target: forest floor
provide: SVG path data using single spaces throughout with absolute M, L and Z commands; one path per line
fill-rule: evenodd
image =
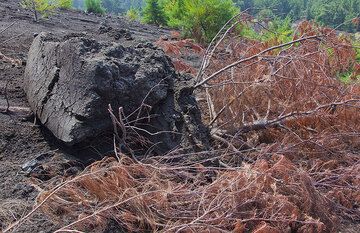
M 74 156 L 77 152 L 64 150 L 53 138 L 48 132 L 34 122 L 23 88 L 23 77 L 28 51 L 35 35 L 41 32 L 50 32 L 60 36 L 69 33 L 75 33 L 84 32 L 95 39 L 121 42 L 125 44 L 129 42 L 153 42 L 163 35 L 167 35 L 171 32 L 164 29 L 129 21 L 119 17 L 101 16 L 91 15 L 76 11 L 66 11 L 56 12 L 47 19 L 42 19 L 34 23 L 32 12 L 21 8 L 18 1 L 10 0 L 1 0 L 0 5 L 0 58 L 0 119 L 0 229 L 4 227 L 9 223 L 19 218 L 30 210 L 40 189 L 33 186 L 36 179 L 48 180 L 53 176 L 70 172 L 74 167 Z M 15 232 L 52 232 L 55 226 L 43 216 L 39 215 L 32 218 L 31 222 L 23 223 Z M 36 166 L 38 170 L 28 174 L 26 165 Z M 9 112 L 5 113 L 8 103 L 10 107 Z M 48 170 L 54 172 L 49 175 Z M 27 162 L 36 162 L 31 165 Z M 13 59 L 13 63 L 7 59 Z

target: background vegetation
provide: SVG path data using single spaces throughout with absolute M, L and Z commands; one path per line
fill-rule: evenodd
M 359 22 L 358 18 L 360 11 L 360 0 L 336 0 L 332 1 L 324 0 L 234 0 L 197 0 L 193 1 L 189 0 L 145 0 L 145 7 L 143 12 L 144 18 L 144 22 L 160 24 L 171 27 L 181 29 L 186 36 L 190 36 L 201 42 L 208 42 L 228 19 L 241 10 L 245 10 L 251 15 L 266 24 L 269 22 L 276 22 L 276 24 L 286 24 L 291 27 L 291 24 L 301 20 L 313 20 L 324 26 L 329 26 L 341 30 L 349 32 L 355 32 L 359 30 Z M 284 19 L 286 22 L 279 22 Z
M 197 0 L 193 1 L 185 0 L 155 0 L 151 1 L 145 0 L 101 0 L 103 6 L 107 12 L 116 13 L 124 13 L 132 8 L 139 9 L 146 9 L 148 5 L 156 3 L 165 10 L 169 26 L 182 26 L 178 20 L 187 12 L 197 9 L 202 12 L 198 5 L 202 4 L 204 8 L 207 6 L 217 5 L 216 9 L 221 5 L 228 11 L 232 12 L 233 4 L 242 10 L 248 9 L 248 12 L 257 17 L 272 19 L 276 17 L 284 18 L 289 17 L 294 21 L 301 19 L 314 20 L 325 26 L 338 27 L 342 30 L 354 32 L 359 30 L 359 26 L 352 23 L 352 19 L 359 16 L 360 10 L 360 0 L 272 0 L 228 0 L 224 1 L 204 0 Z M 80 2 L 85 0 L 74 0 L 75 7 L 81 6 Z
M 347 32 L 356 32 L 360 30 L 359 22 L 360 6 L 360 0 L 253 0 L 149 0 L 24 0 L 22 4 L 30 8 L 35 8 L 40 14 L 45 15 L 50 11 L 57 8 L 68 8 L 72 7 L 96 13 L 109 13 L 126 15 L 132 20 L 141 20 L 146 23 L 169 27 L 181 30 L 185 36 L 194 38 L 200 42 L 209 42 L 224 23 L 237 13 L 241 11 L 245 11 L 263 23 L 274 22 L 290 26 L 300 20 L 314 20 L 322 26 L 329 26 Z M 286 22 L 279 22 L 284 19 Z
M 71 0 L 23 0 L 21 3 L 22 7 L 30 9 L 33 11 L 35 21 L 37 21 L 40 16 L 45 17 L 46 17 L 54 10 L 59 8 L 62 9 L 70 9 L 73 5 L 73 1 Z
M 270 17 L 274 17 L 277 16 L 282 18 L 291 17 L 295 21 L 301 19 L 314 20 L 324 25 L 334 27 L 339 26 L 339 29 L 353 32 L 359 30 L 358 26 L 351 23 L 352 19 L 359 16 L 360 10 L 360 0 L 281 0 L 236 0 L 236 4 L 243 9 L 248 9 L 254 15 L 263 15 L 265 14 Z

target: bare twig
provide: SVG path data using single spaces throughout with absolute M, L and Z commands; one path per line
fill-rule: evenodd
M 18 20 L 17 20 L 13 22 L 2 30 L 0 31 L 0 35 L 10 28 L 18 22 Z
M 231 22 L 238 18 L 240 16 L 245 12 L 248 10 L 246 10 L 234 16 L 225 23 L 224 25 L 218 32 L 214 37 L 208 46 L 208 47 L 203 57 L 203 59 L 200 68 L 196 77 L 196 81 L 199 82 L 203 75 L 203 73 L 206 68 L 209 64 L 209 62 L 211 59 L 217 47 L 218 47 L 225 37 L 234 27 L 238 22 L 235 23 L 230 26 L 229 26 Z

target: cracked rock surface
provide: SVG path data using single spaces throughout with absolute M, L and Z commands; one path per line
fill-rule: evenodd
M 28 55 L 28 60 L 25 72 L 25 89 L 30 106 L 42 123 L 59 139 L 69 145 L 80 143 L 111 129 L 112 125 L 107 109 L 110 103 L 114 109 L 123 107 L 125 115 L 129 115 L 139 107 L 144 100 L 149 109 L 147 113 L 153 116 L 145 129 L 152 132 L 164 131 L 168 132 L 154 135 L 146 135 L 150 140 L 157 144 L 157 148 L 162 152 L 170 150 L 179 145 L 200 149 L 206 148 L 208 144 L 207 132 L 201 121 L 200 112 L 192 93 L 192 79 L 176 73 L 170 60 L 163 52 L 149 43 L 145 44 L 136 44 L 125 47 L 120 44 L 111 42 L 99 42 L 80 34 L 69 34 L 60 39 L 51 34 L 41 33 L 34 39 Z

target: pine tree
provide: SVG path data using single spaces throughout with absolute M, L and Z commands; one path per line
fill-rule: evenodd
M 146 4 L 143 11 L 143 18 L 144 22 L 152 24 L 161 25 L 166 25 L 166 18 L 163 7 L 161 5 L 158 0 L 146 0 L 145 4 Z
M 87 12 L 93 12 L 91 13 L 101 14 L 105 13 L 105 11 L 103 7 L 102 6 L 102 1 L 100 0 L 85 0 L 85 7 Z

